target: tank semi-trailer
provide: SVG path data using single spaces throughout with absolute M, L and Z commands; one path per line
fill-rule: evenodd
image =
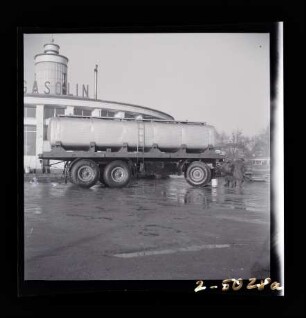
M 51 145 L 51 151 L 41 153 L 39 157 L 44 164 L 50 160 L 65 161 L 65 176 L 73 183 L 83 187 L 91 187 L 99 181 L 108 187 L 125 187 L 130 181 L 132 176 L 138 176 L 146 173 L 167 174 L 184 174 L 186 181 L 193 186 L 204 186 L 208 184 L 213 176 L 217 161 L 223 161 L 224 157 L 213 148 L 214 142 L 214 127 L 205 123 L 158 120 L 141 120 L 129 119 L 73 116 L 58 116 L 50 119 L 48 130 L 48 139 Z

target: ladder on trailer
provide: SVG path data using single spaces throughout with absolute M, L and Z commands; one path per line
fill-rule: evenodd
M 137 123 L 137 130 L 138 134 L 137 139 L 137 166 L 139 162 L 141 165 L 142 163 L 142 170 L 144 167 L 144 161 L 145 143 L 145 125 L 144 121 L 140 120 L 138 120 Z M 140 162 L 139 160 L 139 156 L 141 160 Z M 140 156 L 141 154 L 141 158 Z

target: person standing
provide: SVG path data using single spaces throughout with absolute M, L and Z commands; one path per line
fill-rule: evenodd
M 222 167 L 222 171 L 224 175 L 225 181 L 225 182 L 224 186 L 229 187 L 231 184 L 233 187 L 233 164 L 230 159 L 226 159 L 224 165 Z
M 236 186 L 240 188 L 241 188 L 242 184 L 244 180 L 245 168 L 244 160 L 241 158 L 234 162 L 233 169 L 233 177 L 236 183 Z

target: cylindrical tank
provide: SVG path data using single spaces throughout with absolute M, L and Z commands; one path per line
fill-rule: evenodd
M 67 95 L 67 82 L 68 58 L 64 56 L 59 54 L 60 46 L 52 42 L 44 45 L 44 53 L 38 54 L 35 57 L 35 78 L 39 94 L 62 95 Z
M 117 149 L 121 147 L 126 143 L 130 149 L 135 149 L 144 147 L 146 149 L 151 148 L 155 143 L 160 150 L 169 151 L 177 151 L 182 145 L 186 145 L 186 149 L 197 152 L 202 151 L 210 145 L 214 145 L 214 127 L 200 123 L 169 122 L 122 120 L 116 119 L 83 118 L 75 117 L 55 117 L 50 120 L 48 131 L 48 139 L 52 147 L 59 141 L 65 150 L 87 150 L 92 142 L 94 142 L 98 150 L 104 150 L 107 148 Z

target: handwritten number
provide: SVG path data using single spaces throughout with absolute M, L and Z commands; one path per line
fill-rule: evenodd
M 232 278 L 234 279 L 226 279 L 222 281 L 222 291 L 228 291 L 230 288 L 230 284 L 232 281 L 232 290 L 237 291 L 241 289 L 243 285 L 243 281 L 242 278 L 237 279 L 239 280 Z M 270 284 L 272 280 L 270 279 L 272 278 L 264 278 L 266 279 L 260 281 L 260 283 L 256 284 L 256 278 L 250 278 L 247 287 L 247 289 L 256 289 L 256 287 L 259 291 L 264 290 L 265 286 Z M 199 285 L 193 290 L 196 292 L 207 289 L 205 285 L 204 287 L 204 281 L 200 280 L 196 282 L 196 285 Z M 273 290 L 281 290 L 284 288 L 282 287 L 281 287 L 279 282 L 275 281 L 270 285 L 270 289 Z M 217 286 L 212 286 L 209 288 L 217 288 Z
M 271 279 L 269 278 L 267 278 L 263 281 L 262 279 L 260 284 L 257 284 L 258 289 L 259 291 L 263 290 L 265 285 L 268 285 L 271 281 Z
M 207 289 L 205 288 L 207 287 L 202 285 L 204 284 L 202 280 L 199 281 L 198 282 L 197 280 L 196 285 L 200 285 L 198 286 L 193 290 L 196 292 L 203 290 Z
M 256 278 L 250 278 L 249 281 L 251 282 L 247 285 L 247 289 L 252 289 L 257 288 L 257 285 L 254 285 L 256 281 Z
M 243 285 L 243 281 L 242 278 L 237 279 L 239 280 L 233 279 L 227 279 L 223 280 L 222 285 L 223 286 L 222 291 L 226 291 L 229 290 L 230 286 L 229 283 L 232 282 L 233 282 L 232 286 L 232 290 L 236 291 L 241 289 Z
M 228 283 L 229 283 L 233 280 L 231 279 L 227 279 L 223 280 L 222 284 L 223 288 L 222 286 L 222 291 L 226 291 L 229 290 L 229 286 L 230 287 Z
M 273 290 L 282 290 L 282 287 L 281 287 L 279 282 L 276 281 L 272 283 L 270 287 L 272 291 Z
M 233 279 L 233 283 L 232 288 L 235 292 L 236 291 L 242 288 L 243 282 L 242 278 L 237 279 L 239 280 Z

